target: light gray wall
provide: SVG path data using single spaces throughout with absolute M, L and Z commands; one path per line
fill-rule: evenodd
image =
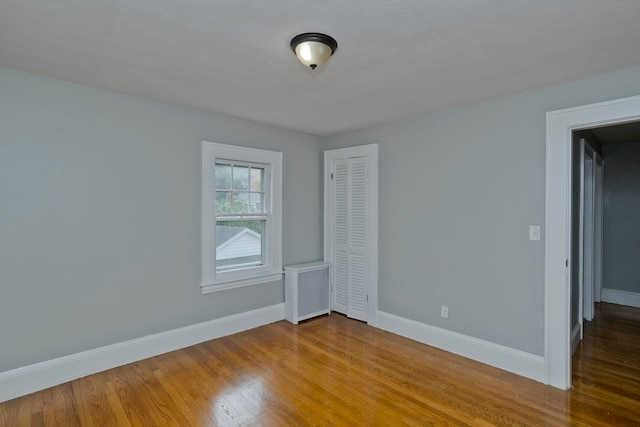
M 376 142 L 380 143 L 379 274 L 379 308 L 386 312 L 538 355 L 544 355 L 544 241 L 528 241 L 528 224 L 544 225 L 545 203 L 545 113 L 554 110 L 640 94 L 640 66 L 613 73 L 404 121 L 372 127 L 326 138 L 326 148 L 338 148 Z M 449 319 L 440 318 L 440 305 L 449 306 Z
M 604 162 L 603 191 L 603 288 L 629 292 L 640 293 L 640 142 L 623 143 L 603 145 Z
M 281 151 L 284 155 L 284 210 L 283 257 L 285 265 L 322 259 L 322 140 L 318 137 L 287 131 L 232 118 L 181 108 L 34 76 L 0 68 L 0 372 L 94 348 L 283 302 L 283 285 L 279 282 L 204 295 L 200 293 L 200 142 L 204 140 Z
M 281 282 L 204 295 L 200 293 L 200 140 L 284 151 L 284 263 L 291 264 L 322 258 L 322 149 L 380 142 L 380 308 L 385 311 L 539 355 L 543 354 L 543 242 L 527 241 L 527 225 L 544 223 L 544 145 L 545 111 L 640 94 L 640 66 L 598 77 L 383 126 L 377 126 L 324 139 L 234 119 L 0 69 L 0 372 L 73 353 L 282 302 Z M 441 303 L 451 308 L 448 321 L 438 317 Z

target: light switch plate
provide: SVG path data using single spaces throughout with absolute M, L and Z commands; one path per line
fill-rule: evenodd
M 529 228 L 529 240 L 540 240 L 541 238 L 540 226 L 538 225 L 530 225 Z

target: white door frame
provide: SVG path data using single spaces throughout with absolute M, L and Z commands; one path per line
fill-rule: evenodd
M 579 310 L 580 340 L 584 338 L 584 320 L 593 321 L 594 303 L 593 299 L 594 291 L 594 251 L 595 225 L 594 221 L 595 211 L 595 151 L 586 143 L 585 139 L 580 139 L 580 192 L 579 245 Z
M 602 284 L 602 266 L 603 258 L 602 259 L 603 238 L 603 161 L 601 156 L 596 151 L 595 156 L 595 209 L 594 224 L 595 228 L 594 243 L 595 247 L 594 258 L 594 302 L 601 302 Z
M 640 120 L 640 96 L 626 98 L 550 112 L 546 116 L 546 170 L 545 213 L 545 372 L 548 383 L 558 388 L 568 389 L 571 384 L 570 318 L 571 306 L 570 285 L 571 281 L 569 264 L 571 257 L 570 225 L 571 221 L 571 157 L 572 131 L 581 129 Z
M 368 179 L 368 184 L 370 192 L 367 203 L 369 225 L 367 254 L 369 259 L 368 272 L 369 280 L 368 287 L 367 324 L 377 326 L 376 316 L 378 308 L 378 302 L 377 298 L 378 292 L 378 143 L 365 145 L 325 151 L 324 156 L 324 261 L 330 263 L 332 258 L 332 234 L 333 226 L 332 222 L 333 200 L 331 192 L 332 187 L 331 178 L 331 165 L 332 161 L 342 158 L 369 157 Z

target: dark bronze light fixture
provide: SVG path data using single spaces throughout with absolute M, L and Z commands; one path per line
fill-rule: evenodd
M 304 65 L 309 67 L 313 70 L 327 62 L 337 48 L 337 43 L 335 39 L 327 35 L 319 33 L 303 33 L 293 38 L 290 44 L 299 61 Z

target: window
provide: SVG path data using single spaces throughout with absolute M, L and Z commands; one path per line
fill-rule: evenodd
M 269 218 L 266 207 L 268 202 L 265 191 L 265 183 L 269 182 L 269 165 L 216 159 L 214 178 L 215 185 L 216 249 L 216 271 L 221 272 L 265 265 L 264 248 L 266 224 Z
M 282 154 L 277 152 L 203 142 L 202 151 L 203 258 L 202 262 L 203 276 L 202 287 L 204 293 L 273 281 L 281 279 L 282 266 L 281 255 Z

